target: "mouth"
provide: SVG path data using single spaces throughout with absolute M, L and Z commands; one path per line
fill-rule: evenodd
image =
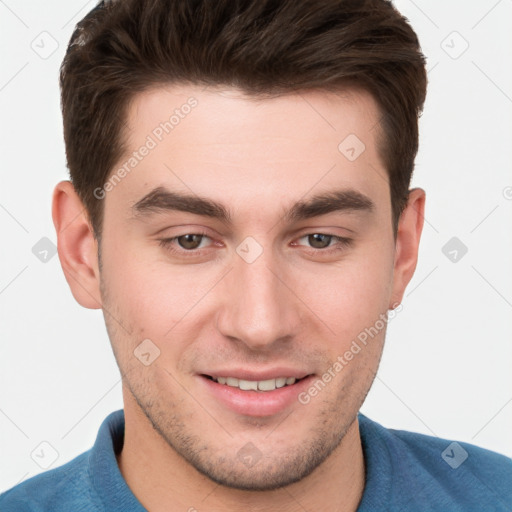
M 282 388 L 287 386 L 291 386 L 307 377 L 300 378 L 290 377 L 280 377 L 262 380 L 247 380 L 234 377 L 227 377 L 203 375 L 203 377 L 207 378 L 219 384 L 237 388 L 244 391 L 258 391 L 267 392 Z
M 285 370 L 281 372 L 276 371 L 262 375 L 257 375 L 239 371 L 237 377 L 230 375 L 228 371 L 222 375 L 218 374 L 211 375 L 205 374 L 198 374 L 200 383 L 209 401 L 240 416 L 262 417 L 271 417 L 277 414 L 286 412 L 300 404 L 298 397 L 311 383 L 314 379 L 314 374 L 307 374 L 294 372 L 288 372 Z M 295 373 L 295 377 L 289 374 Z

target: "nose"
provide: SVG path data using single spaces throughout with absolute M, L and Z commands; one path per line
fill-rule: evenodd
M 252 350 L 265 350 L 291 339 L 299 332 L 301 319 L 300 312 L 300 301 L 294 293 L 292 280 L 288 274 L 283 271 L 284 264 L 279 265 L 271 250 L 266 248 L 255 261 L 249 262 L 234 253 L 234 266 L 223 281 L 223 300 L 217 315 L 217 328 L 226 337 L 237 340 Z

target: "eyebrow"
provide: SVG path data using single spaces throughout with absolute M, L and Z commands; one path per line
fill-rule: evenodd
M 168 190 L 164 187 L 160 186 L 151 191 L 132 206 L 133 218 L 147 217 L 154 213 L 160 213 L 168 211 L 179 211 L 207 217 L 219 220 L 228 225 L 232 225 L 232 216 L 229 210 L 222 204 L 211 199 L 185 193 Z M 335 212 L 370 212 L 374 210 L 375 204 L 369 197 L 353 189 L 341 189 L 319 194 L 305 200 L 300 200 L 295 203 L 284 214 L 284 221 L 291 223 L 296 222 Z

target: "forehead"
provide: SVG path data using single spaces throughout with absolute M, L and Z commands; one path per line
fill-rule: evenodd
M 346 187 L 360 191 L 378 201 L 389 197 L 387 175 L 377 150 L 379 109 L 372 96 L 362 91 L 347 90 L 336 93 L 321 91 L 307 91 L 270 98 L 249 97 L 237 89 L 188 86 L 161 86 L 137 94 L 132 100 L 127 111 L 125 140 L 126 152 L 113 170 L 123 165 L 128 171 L 113 195 L 131 205 L 156 186 L 192 193 L 241 208 L 241 212 L 271 204 L 281 207 L 288 197 L 297 200 L 311 194 Z M 131 159 L 133 166 L 125 165 Z
M 370 146 L 378 130 L 379 109 L 373 97 L 363 90 L 346 89 L 335 92 L 312 90 L 271 97 L 264 97 L 249 95 L 237 89 L 214 87 L 182 86 L 153 87 L 134 96 L 127 109 L 127 134 L 129 140 L 139 135 L 152 133 L 158 140 L 162 134 L 170 143 L 173 139 L 183 143 L 188 138 L 195 143 L 199 139 L 220 144 L 247 144 L 254 145 L 263 138 L 279 143 L 276 139 L 290 139 L 313 141 L 320 139 L 329 143 L 352 132 Z M 255 137 L 247 141 L 248 132 Z M 165 129 L 166 122 L 172 126 Z M 159 134 L 159 127 L 165 131 Z M 172 133 L 172 137 L 164 136 Z

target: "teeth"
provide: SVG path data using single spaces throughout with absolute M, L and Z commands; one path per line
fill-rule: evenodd
M 239 382 L 239 388 L 242 390 L 253 390 L 257 391 L 258 389 L 258 382 L 256 381 L 249 381 L 240 379 Z
M 286 381 L 287 379 L 283 377 L 284 378 L 277 378 L 276 381 L 276 385 L 275 383 L 276 388 L 280 388 L 286 385 Z
M 232 377 L 212 377 L 216 382 L 233 387 L 237 387 L 242 390 L 267 391 L 272 391 L 278 388 L 281 388 L 287 385 L 291 385 L 296 382 L 296 378 L 292 377 L 282 377 L 259 381 L 252 381 L 234 378 Z
M 257 384 L 257 388 L 261 391 L 271 391 L 276 389 L 276 379 L 268 379 L 270 380 L 259 381 Z

